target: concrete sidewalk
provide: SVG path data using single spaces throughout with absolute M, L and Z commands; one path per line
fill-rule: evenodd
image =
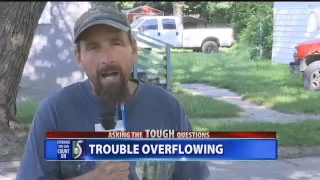
M 305 114 L 301 113 L 297 114 L 290 114 L 279 112 L 275 110 L 267 108 L 263 106 L 259 106 L 255 104 L 242 100 L 242 96 L 237 93 L 231 91 L 227 89 L 219 88 L 205 84 L 182 84 L 178 85 L 192 93 L 206 96 L 210 97 L 230 103 L 236 105 L 244 110 L 246 113 L 240 117 L 230 118 L 214 118 L 215 121 L 220 121 L 224 122 L 231 121 L 236 121 L 245 122 L 254 121 L 277 122 L 282 122 L 282 123 L 313 119 L 320 119 L 320 114 Z
M 209 180 L 320 180 L 320 156 L 316 157 L 310 157 L 295 159 L 291 159 L 272 161 L 249 161 L 245 162 L 241 161 L 213 161 L 208 163 L 211 174 Z M 0 180 L 11 180 L 15 179 L 16 173 L 19 166 L 19 162 L 0 162 Z
M 320 180 L 320 156 L 316 157 L 310 157 L 295 159 L 291 159 L 272 161 L 250 161 L 244 162 L 236 161 L 216 161 L 208 163 L 210 169 L 211 175 L 209 179 L 216 180 L 265 180 Z

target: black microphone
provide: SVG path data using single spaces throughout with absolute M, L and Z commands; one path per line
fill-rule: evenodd
M 103 108 L 101 112 L 100 113 L 100 120 L 102 127 L 106 130 L 114 129 L 117 123 L 116 117 L 117 111 L 117 107 L 112 107 L 114 108 Z

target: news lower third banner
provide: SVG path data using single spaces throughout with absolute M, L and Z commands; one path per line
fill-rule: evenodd
M 72 160 L 81 161 L 101 161 L 105 160 L 112 161 L 118 161 L 122 160 L 129 161 L 200 161 L 223 160 L 276 160 L 278 153 L 278 144 L 277 139 L 270 138 L 266 139 L 262 139 L 256 138 L 252 139 L 248 138 L 235 138 L 217 139 L 213 138 L 197 139 L 192 139 L 174 138 L 170 139 L 166 138 L 162 139 L 133 138 L 122 138 L 118 139 L 112 138 L 106 138 L 92 139 L 94 138 L 68 139 L 64 138 L 58 139 L 50 139 L 45 140 L 45 159 L 50 161 L 68 161 Z

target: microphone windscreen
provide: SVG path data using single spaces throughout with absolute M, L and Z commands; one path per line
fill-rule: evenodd
M 100 120 L 102 127 L 106 130 L 114 129 L 116 125 L 117 121 L 116 118 L 116 114 L 117 108 L 115 107 L 111 108 L 107 107 L 109 108 L 103 108 L 100 113 Z

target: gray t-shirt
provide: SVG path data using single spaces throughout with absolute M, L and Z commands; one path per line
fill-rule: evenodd
M 31 128 L 18 173 L 17 180 L 28 179 L 28 180 L 43 179 L 67 179 L 79 176 L 95 168 L 96 163 L 91 161 L 82 162 L 80 161 L 67 161 L 63 162 L 55 161 L 46 161 L 44 158 L 44 142 L 47 131 L 95 131 L 95 124 L 99 123 L 99 115 L 102 106 L 92 92 L 89 81 L 85 81 L 76 83 L 53 93 L 42 101 L 35 115 Z M 173 129 L 179 131 L 191 131 L 192 129 L 185 112 L 180 102 L 172 94 L 161 88 L 137 81 L 139 84 L 135 93 L 125 105 L 127 130 L 138 131 L 143 131 L 146 129 Z M 209 174 L 206 164 L 202 162 L 130 162 L 130 168 L 131 172 L 130 179 L 134 180 L 138 179 L 167 180 L 171 175 L 173 180 L 197 180 L 206 179 Z M 148 172 L 144 172 L 146 167 L 149 168 Z M 141 176 L 149 176 L 145 179 Z

